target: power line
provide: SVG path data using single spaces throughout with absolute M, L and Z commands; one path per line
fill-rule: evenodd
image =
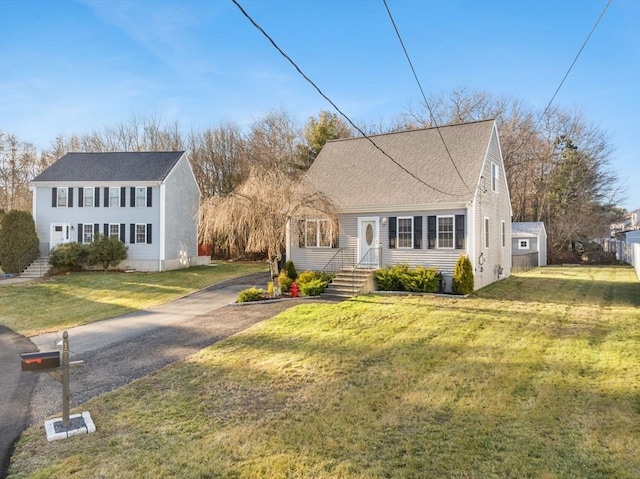
M 512 154 L 514 154 L 530 141 L 540 123 L 547 113 L 550 107 L 571 71 L 591 37 L 612 1 L 613 0 L 608 0 L 608 1 L 588 34 L 574 59 L 556 90 L 540 116 L 534 125 L 533 129 L 525 140 L 514 150 Z
M 326 95 L 322 91 L 275 42 L 268 34 L 243 8 L 237 0 L 232 0 L 242 13 L 269 41 L 284 58 L 288 60 L 291 64 L 306 81 L 311 84 L 322 97 L 332 105 L 335 110 L 347 120 L 350 125 L 372 144 L 372 145 L 397 166 L 416 180 L 426 186 L 440 193 L 452 196 L 466 196 L 455 194 L 441 190 L 425 182 L 403 166 L 380 147 L 355 124 L 346 114 L 342 112 L 334 102 Z
M 413 74 L 428 110 L 430 114 L 431 120 L 435 127 L 439 135 L 447 154 L 451 161 L 456 172 L 464 185 L 471 194 L 472 192 L 464 180 L 447 146 L 428 101 L 425 94 L 416 72 L 407 50 L 401 36 L 388 5 L 386 0 L 383 0 L 384 5 L 397 36 Z

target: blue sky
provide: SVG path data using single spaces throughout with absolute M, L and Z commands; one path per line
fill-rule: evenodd
M 59 135 L 79 134 L 129 121 L 132 116 L 156 116 L 168 123 L 177 121 L 184 130 L 214 127 L 227 120 L 246 126 L 270 110 L 283 108 L 300 122 L 330 106 L 280 55 L 230 1 L 64 1 L 0 0 L 0 128 L 44 149 Z M 519 100 L 540 111 L 551 98 L 607 0 L 511 1 L 478 1 L 387 0 L 427 95 L 445 94 L 454 89 L 481 90 Z M 374 124 L 389 121 L 420 101 L 420 94 L 388 18 L 382 0 L 240 1 L 244 8 L 355 123 Z M 553 105 L 582 112 L 587 120 L 608 133 L 615 148 L 610 161 L 625 183 L 626 209 L 640 208 L 640 0 L 613 0 Z

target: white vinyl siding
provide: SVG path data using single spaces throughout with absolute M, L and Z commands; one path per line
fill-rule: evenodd
M 455 244 L 454 239 L 454 216 L 437 216 L 437 248 L 453 249 Z
M 413 248 L 413 217 L 398 217 L 397 222 L 397 242 L 398 248 Z

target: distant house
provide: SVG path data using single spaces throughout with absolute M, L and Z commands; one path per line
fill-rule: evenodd
M 85 244 L 92 242 L 96 234 L 117 237 L 128 246 L 128 258 L 118 268 L 145 271 L 164 271 L 198 264 L 197 226 L 200 191 L 184 151 L 159 152 L 67 153 L 32 181 L 33 199 L 33 215 L 41 245 L 41 254 L 46 255 L 57 245 L 74 241 Z
M 474 269 L 476 289 L 509 276 L 511 267 L 511 207 L 496 123 L 492 120 L 371 136 L 375 145 L 365 137 L 330 141 L 324 147 L 307 173 L 306 179 L 312 187 L 324 193 L 334 204 L 337 210 L 338 223 L 334 226 L 328 220 L 311 217 L 300 218 L 290 224 L 287 245 L 287 258 L 292 260 L 298 270 L 373 269 L 399 263 L 436 268 L 443 273 L 449 292 L 454 268 L 459 256 L 469 256 Z
M 525 264 L 529 267 L 547 266 L 547 233 L 543 222 L 514 222 L 512 225 L 512 253 L 514 258 L 512 263 L 514 268 L 520 269 L 520 263 Z M 531 259 L 526 262 L 524 256 L 528 256 Z

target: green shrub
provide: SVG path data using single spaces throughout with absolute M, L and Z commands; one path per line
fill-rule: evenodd
M 37 249 L 39 242 L 37 235 L 33 218 L 30 213 L 23 211 L 13 210 L 3 214 L 0 224 L 0 264 L 5 273 L 20 273 L 19 269 L 23 268 L 38 257 L 39 253 Z M 26 255 L 31 252 L 31 256 Z M 20 263 L 21 259 L 25 263 Z
M 67 271 L 82 271 L 82 265 L 86 262 L 88 252 L 86 246 L 76 242 L 72 242 L 70 243 L 60 244 L 53 248 L 50 256 L 49 263 L 56 268 Z
M 471 294 L 474 290 L 474 275 L 472 266 L 468 256 L 460 256 L 456 264 L 453 275 L 452 284 L 452 292 L 455 294 Z
M 403 291 L 421 293 L 433 293 L 438 291 L 440 278 L 437 270 L 433 268 L 427 268 L 420 266 L 416 268 L 412 269 L 405 263 L 394 265 L 390 265 L 383 269 L 375 272 L 375 276 L 379 289 L 383 291 Z
M 300 291 L 303 296 L 317 296 L 321 294 L 326 289 L 327 282 L 319 278 L 317 278 L 301 284 L 299 286 Z
M 87 254 L 86 262 L 90 265 L 101 265 L 106 272 L 110 266 L 115 266 L 127 258 L 127 246 L 116 237 L 110 237 L 98 234 L 94 237 L 94 241 L 86 246 Z
M 375 277 L 379 289 L 383 291 L 403 291 L 405 290 L 403 278 L 410 269 L 406 263 L 394 265 L 389 265 L 383 269 L 375 271 Z
M 285 264 L 283 270 L 286 274 L 287 277 L 293 281 L 295 281 L 296 280 L 298 275 L 295 267 L 293 261 L 289 260 L 285 262 Z
M 288 274 L 284 270 L 280 273 L 279 277 L 279 281 L 281 289 L 282 292 L 285 293 L 289 291 L 294 280 L 288 276 Z
M 407 272 L 403 275 L 402 280 L 405 291 L 421 293 L 434 293 L 438 291 L 440 278 L 436 269 L 432 268 L 425 268 L 421 266 Z
M 261 300 L 263 295 L 265 291 L 259 288 L 252 287 L 252 288 L 247 289 L 240 292 L 237 301 L 239 303 L 255 301 Z
M 300 288 L 304 284 L 317 280 L 323 281 L 326 285 L 333 277 L 333 275 L 321 272 L 315 271 L 306 271 L 299 274 L 296 280 L 296 282 Z

